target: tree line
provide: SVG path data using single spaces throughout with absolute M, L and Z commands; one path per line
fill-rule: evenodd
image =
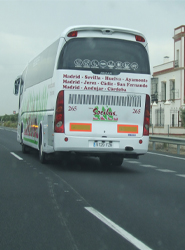
M 183 127 L 185 127 L 185 109 L 180 109 L 180 114 Z
M 9 115 L 5 114 L 6 115 L 0 116 L 0 124 L 1 126 L 12 127 L 17 127 L 18 118 L 18 114 L 13 114 Z
M 3 122 L 4 121 L 5 122 L 9 121 L 13 122 L 17 122 L 18 120 L 18 114 L 14 114 L 10 115 L 4 114 L 6 115 L 0 116 L 0 121 Z

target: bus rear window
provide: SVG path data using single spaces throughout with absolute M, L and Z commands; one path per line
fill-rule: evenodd
M 146 74 L 150 74 L 150 70 L 149 63 L 148 54 L 146 50 L 141 43 L 118 39 L 96 38 L 76 38 L 68 41 L 63 48 L 59 57 L 58 65 L 58 69 L 80 70 L 84 70 L 91 71 L 96 74 L 108 74 L 117 75 L 123 72 L 135 73 Z

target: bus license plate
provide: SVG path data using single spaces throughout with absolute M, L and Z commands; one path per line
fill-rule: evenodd
M 105 142 L 99 141 L 95 141 L 94 143 L 94 147 L 104 148 L 108 148 L 112 147 L 112 142 Z

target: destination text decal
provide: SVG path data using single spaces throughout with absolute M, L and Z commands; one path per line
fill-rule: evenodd
M 124 78 L 119 76 L 115 76 L 113 77 L 101 75 L 102 76 L 83 74 L 85 75 L 75 74 L 63 74 L 62 82 L 63 86 L 63 89 L 83 90 L 100 91 L 107 91 L 124 92 L 131 91 L 134 89 L 148 89 L 149 87 L 149 83 L 148 79 L 144 78 L 130 78 L 126 77 Z

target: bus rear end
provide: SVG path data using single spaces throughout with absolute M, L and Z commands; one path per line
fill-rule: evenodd
M 55 83 L 57 87 L 54 129 L 54 151 L 71 152 L 99 156 L 102 161 L 108 160 L 108 162 L 120 162 L 124 158 L 135 158 L 147 152 L 148 147 L 149 135 L 150 101 L 150 71 L 147 47 L 147 42 L 143 35 L 137 32 L 133 31 L 116 28 L 100 27 L 79 27 L 68 30 L 63 40 L 63 45 L 58 60 Z

